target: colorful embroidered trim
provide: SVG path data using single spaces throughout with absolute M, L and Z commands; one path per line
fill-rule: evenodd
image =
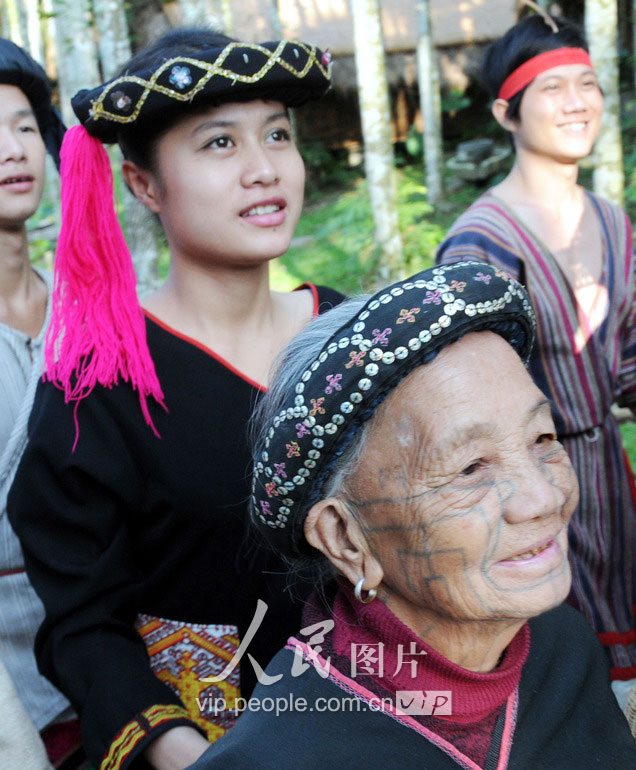
M 107 754 L 100 765 L 100 770 L 121 770 L 131 753 L 139 744 L 154 728 L 167 721 L 178 720 L 182 721 L 189 720 L 188 712 L 181 706 L 160 704 L 150 707 L 142 712 L 137 718 L 125 725 L 111 744 Z
M 581 48 L 565 47 L 544 52 L 527 60 L 510 74 L 504 81 L 499 91 L 498 98 L 502 99 L 507 101 L 524 88 L 541 73 L 558 66 L 570 64 L 585 64 L 593 68 L 589 53 Z
M 155 675 L 175 692 L 184 704 L 189 718 L 205 731 L 210 742 L 214 742 L 234 726 L 237 717 L 233 709 L 236 699 L 240 697 L 240 670 L 238 665 L 221 681 L 213 683 L 201 682 L 202 678 L 220 675 L 237 652 L 239 646 L 238 627 L 230 625 L 190 624 L 141 614 L 136 619 L 135 627 L 147 646 L 151 667 Z M 215 704 L 221 700 L 227 705 L 225 710 L 217 711 Z
M 231 83 L 253 84 L 259 82 L 277 64 L 299 80 L 304 79 L 314 66 L 328 82 L 330 77 L 330 58 L 313 46 L 294 40 L 279 42 L 273 51 L 263 45 L 251 43 L 232 42 L 224 48 L 213 62 L 187 57 L 176 57 L 166 61 L 147 79 L 133 75 L 125 75 L 115 79 L 104 87 L 99 96 L 94 100 L 89 114 L 92 120 L 104 119 L 122 124 L 135 123 L 149 95 L 154 92 L 182 102 L 190 102 L 206 85 L 214 77 L 225 79 Z M 265 56 L 265 60 L 258 70 L 250 75 L 242 74 L 222 66 L 235 48 L 251 50 Z M 307 57 L 302 67 L 297 69 L 282 57 L 284 53 L 294 49 L 303 51 Z M 134 106 L 131 98 L 122 91 L 120 86 L 133 84 L 142 87 Z M 176 87 L 164 86 L 159 81 L 169 69 L 168 83 Z M 117 112 L 112 111 L 105 103 L 110 94 L 109 100 Z

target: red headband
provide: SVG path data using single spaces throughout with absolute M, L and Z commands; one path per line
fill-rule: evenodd
M 588 52 L 581 48 L 569 47 L 565 47 L 547 51 L 529 59 L 512 72 L 504 81 L 499 91 L 498 97 L 507 101 L 528 85 L 538 75 L 554 67 L 569 64 L 585 64 L 593 68 Z

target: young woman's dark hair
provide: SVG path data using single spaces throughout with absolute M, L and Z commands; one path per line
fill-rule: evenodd
M 116 77 L 120 77 L 131 71 L 135 72 L 145 68 L 152 70 L 171 58 L 191 54 L 196 58 L 197 53 L 203 50 L 216 47 L 221 48 L 230 43 L 238 41 L 223 34 L 204 27 L 187 27 L 168 31 L 147 48 L 135 55 L 121 68 Z M 209 107 L 209 103 L 199 103 L 189 112 L 181 105 L 172 115 L 168 115 L 159 123 L 140 125 L 134 124 L 131 129 L 121 131 L 118 138 L 118 143 L 125 158 L 130 160 L 140 167 L 152 171 L 156 171 L 155 153 L 158 140 L 186 115 L 194 114 Z
M 487 49 L 482 65 L 482 79 L 492 99 L 496 99 L 502 84 L 511 73 L 528 60 L 547 51 L 565 47 L 581 48 L 588 51 L 588 45 L 581 28 L 570 20 L 558 17 L 552 17 L 559 31 L 555 32 L 539 14 L 527 17 L 510 29 L 505 35 L 495 42 Z M 510 99 L 506 115 L 510 120 L 518 121 L 521 101 L 527 86 Z

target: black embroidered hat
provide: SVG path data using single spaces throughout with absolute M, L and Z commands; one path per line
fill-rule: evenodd
M 272 99 L 293 108 L 323 95 L 330 85 L 330 54 L 304 42 L 286 40 L 259 44 L 234 41 L 197 50 L 190 55 L 180 55 L 163 60 L 157 65 L 128 71 L 96 88 L 78 92 L 71 101 L 77 117 L 91 135 L 107 143 L 116 142 L 120 132 L 134 125 L 136 129 L 163 119 L 184 103 L 242 101 L 253 99 Z
M 94 89 L 77 92 L 71 103 L 81 123 L 68 129 L 62 149 L 62 221 L 55 261 L 56 277 L 52 300 L 52 315 L 45 349 L 46 379 L 55 382 L 64 392 L 66 401 L 77 402 L 89 395 L 97 384 L 108 388 L 124 379 L 138 392 L 144 421 L 156 432 L 148 407 L 149 396 L 165 408 L 162 389 L 147 346 L 145 322 L 137 297 L 133 262 L 115 212 L 112 173 L 103 143 L 119 142 L 125 156 L 144 168 L 150 168 L 152 151 L 161 135 L 172 128 L 181 116 L 196 114 L 200 107 L 263 99 L 294 106 L 322 95 L 330 85 L 330 54 L 298 41 L 244 44 L 205 27 L 172 28 L 134 56 L 114 78 Z M 99 282 L 87 280 L 86 276 L 99 276 Z
M 52 103 L 51 99 L 52 95 L 50 83 L 44 70 L 29 54 L 10 40 L 0 38 L 0 84 L 13 85 L 21 89 L 28 99 L 35 115 L 41 135 L 47 150 L 54 160 L 58 169 L 60 164 L 59 153 L 65 131 L 65 127 L 60 115 Z
M 251 512 L 252 521 L 274 548 L 287 556 L 317 555 L 304 541 L 303 521 L 311 506 L 318 501 L 334 465 L 358 431 L 397 384 L 415 368 L 432 360 L 440 350 L 470 332 L 490 329 L 504 337 L 527 364 L 534 338 L 535 318 L 526 290 L 506 273 L 485 263 L 463 262 L 431 268 L 373 294 L 324 344 L 318 354 L 308 359 L 299 380 L 282 392 L 268 414 L 274 414 L 269 422 L 261 426 L 261 438 L 255 447 Z M 270 392 L 276 392 L 276 380 Z

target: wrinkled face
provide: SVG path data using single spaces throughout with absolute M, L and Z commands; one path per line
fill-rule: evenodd
M 416 631 L 440 619 L 456 621 L 528 619 L 564 601 L 571 585 L 567 553 L 567 525 L 578 499 L 578 486 L 568 457 L 557 440 L 549 406 L 511 346 L 492 331 L 469 334 L 440 353 L 434 361 L 414 371 L 390 395 L 372 427 L 355 481 L 349 485 L 369 546 L 381 565 L 387 604 L 400 619 Z
M 304 192 L 304 165 L 291 136 L 289 120 L 284 106 L 277 102 L 253 101 L 225 104 L 186 118 L 160 138 L 157 149 L 157 161 L 159 194 L 156 208 L 166 232 L 173 256 L 196 260 L 229 262 L 246 267 L 278 256 L 287 250 L 301 212 Z
M 520 104 L 520 120 L 513 130 L 517 146 L 564 160 L 576 161 L 589 155 L 600 128 L 603 108 L 603 99 L 594 70 L 583 64 L 569 64 L 555 67 L 540 74 L 527 87 Z
M 8 229 L 21 229 L 28 218 L 36 211 L 41 198 L 44 179 L 45 159 L 45 149 L 31 105 L 22 90 L 12 85 L 0 84 L 0 227 Z

